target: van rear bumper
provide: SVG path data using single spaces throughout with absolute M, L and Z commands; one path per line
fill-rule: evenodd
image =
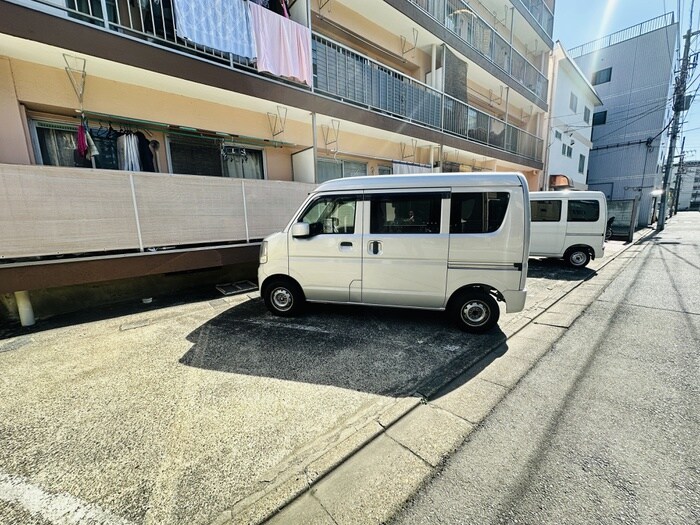
M 506 313 L 513 313 L 523 311 L 526 299 L 527 290 L 518 291 L 517 289 L 513 291 L 503 291 L 502 294 L 505 300 L 506 306 Z

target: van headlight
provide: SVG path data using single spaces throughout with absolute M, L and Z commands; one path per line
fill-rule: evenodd
M 268 255 L 268 242 L 264 240 L 261 244 L 259 259 L 259 264 L 263 264 L 267 263 Z

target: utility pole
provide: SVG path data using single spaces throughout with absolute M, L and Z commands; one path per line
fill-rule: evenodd
M 679 158 L 679 163 L 677 168 L 675 184 L 674 195 L 674 205 L 671 210 L 672 215 L 676 215 L 678 211 L 679 198 L 680 194 L 681 184 L 683 171 L 684 153 L 684 148 L 685 138 L 684 136 L 681 145 L 681 150 Z
M 673 112 L 671 135 L 663 182 L 663 192 L 661 197 L 660 214 L 657 226 L 657 231 L 662 231 L 665 226 L 666 212 L 668 201 L 668 190 L 671 171 L 674 157 L 677 138 L 679 133 L 681 112 L 685 110 L 685 99 L 686 87 L 689 65 L 689 57 L 691 38 L 700 32 L 700 31 L 692 32 L 692 22 L 693 3 L 691 6 L 691 26 L 684 36 L 685 40 L 684 49 L 680 72 L 677 79 L 674 91 L 673 106 L 674 114 Z

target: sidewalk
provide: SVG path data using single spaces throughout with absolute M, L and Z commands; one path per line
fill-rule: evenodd
M 595 274 L 582 283 L 574 283 L 557 292 L 558 297 L 543 301 L 535 311 L 507 320 L 503 329 L 508 336 L 507 340 L 459 377 L 419 404 L 393 423 L 387 425 L 381 435 L 359 450 L 347 461 L 318 481 L 307 491 L 271 518 L 268 523 L 277 525 L 292 523 L 340 525 L 363 523 L 382 523 L 396 514 L 410 497 L 432 478 L 442 464 L 467 438 L 498 404 L 567 331 L 576 320 L 642 249 L 639 243 L 654 236 L 655 229 L 645 228 L 635 233 L 635 241 L 613 254 L 608 254 Z M 256 521 L 255 511 L 249 514 L 223 513 L 214 524 L 219 525 Z

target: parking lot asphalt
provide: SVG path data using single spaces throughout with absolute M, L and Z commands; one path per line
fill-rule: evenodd
M 499 330 L 483 336 L 467 335 L 453 328 L 442 313 L 357 307 L 311 306 L 301 318 L 285 319 L 270 316 L 257 294 L 218 298 L 94 320 L 0 339 L 0 523 L 103 523 L 107 524 L 256 523 L 271 519 L 289 523 L 303 506 L 310 488 L 324 490 L 317 480 L 336 477 L 342 488 L 347 471 L 337 468 L 369 445 L 379 447 L 380 460 L 396 467 L 396 500 L 413 487 L 459 442 L 502 395 L 498 384 L 514 380 L 527 369 L 527 358 L 535 359 L 580 313 L 634 253 L 635 246 L 613 241 L 606 244 L 606 257 L 580 270 L 567 269 L 560 261 L 530 260 L 527 309 L 517 314 L 502 314 Z M 438 436 L 412 435 L 404 417 L 409 412 L 429 419 Z M 433 399 L 461 406 L 465 417 L 448 421 L 424 401 Z M 369 492 L 366 507 L 369 520 L 380 519 Z M 374 463 L 356 468 L 351 475 L 371 477 Z M 472 380 L 478 373 L 499 375 L 500 381 Z M 411 442 L 426 461 L 415 466 Z M 387 442 L 402 441 L 405 451 L 386 446 Z M 514 361 L 518 347 L 525 363 Z M 541 331 L 531 331 L 536 318 Z M 319 523 L 329 516 L 321 512 Z

